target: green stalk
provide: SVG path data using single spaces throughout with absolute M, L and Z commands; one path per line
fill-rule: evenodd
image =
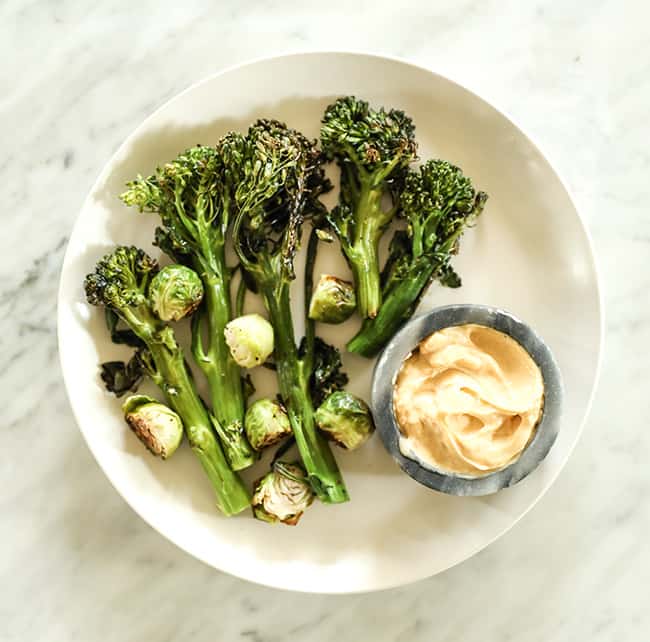
M 224 514 L 230 516 L 238 513 L 250 506 L 250 495 L 239 477 L 229 466 L 223 451 L 212 430 L 215 421 L 211 419 L 205 406 L 197 393 L 184 359 L 182 349 L 178 345 L 170 328 L 161 324 L 152 316 L 149 324 L 141 313 L 137 317 L 127 310 L 124 315 L 129 324 L 147 345 L 157 371 L 155 379 L 162 391 L 168 403 L 181 417 L 190 446 L 199 459 L 215 491 L 217 505 Z
M 290 305 L 289 283 L 284 282 L 280 285 L 261 290 L 275 333 L 275 358 L 280 394 L 285 404 L 296 442 L 311 484 L 317 496 L 325 503 L 341 503 L 349 500 L 349 496 L 337 464 L 327 442 L 316 428 L 314 420 L 314 410 L 309 387 L 311 368 L 299 356 L 295 341 Z
M 205 310 L 207 318 L 207 349 L 204 350 L 200 335 L 201 331 L 200 322 L 193 327 L 193 353 L 208 381 L 213 412 L 217 419 L 219 427 L 215 427 L 222 443 L 228 459 L 233 470 L 240 470 L 248 467 L 254 463 L 257 457 L 248 443 L 244 432 L 243 419 L 245 411 L 245 403 L 239 367 L 232 358 L 224 337 L 225 326 L 231 319 L 231 305 L 229 287 L 229 275 L 222 252 L 211 252 L 209 265 L 197 266 L 203 280 L 205 293 Z
M 313 292 L 314 270 L 318 247 L 319 239 L 316 228 L 312 226 L 307 247 L 305 267 L 304 286 L 304 309 L 305 331 L 305 353 L 303 357 L 304 368 L 311 374 L 313 367 L 315 343 L 315 321 L 309 317 L 310 304 Z
M 402 276 L 398 282 L 385 293 L 384 300 L 377 316 L 364 321 L 360 330 L 347 344 L 348 351 L 367 357 L 373 357 L 379 352 L 399 329 L 402 324 L 410 318 L 432 279 L 439 271 L 444 264 L 437 256 L 448 257 L 465 228 L 461 225 L 428 254 L 415 255 L 406 274 Z M 421 239 L 421 231 L 417 234 Z M 419 245 L 417 238 L 415 243 Z
M 354 237 L 351 244 L 345 252 L 350 264 L 356 286 L 358 311 L 362 318 L 375 318 L 381 304 L 381 298 L 380 275 L 378 253 L 378 243 L 386 223 L 387 214 L 382 211 L 381 206 L 382 190 L 362 185 L 361 190 L 354 217 L 355 222 Z
M 241 274 L 241 278 L 236 292 L 235 315 L 237 317 L 242 316 L 244 312 L 245 302 L 247 291 L 246 283 L 243 277 L 243 270 L 240 270 Z
M 356 286 L 358 311 L 362 318 L 375 318 L 381 305 L 380 273 L 379 275 L 377 245 L 371 238 L 365 237 L 353 245 L 348 257 Z
M 372 319 L 366 319 L 358 333 L 346 345 L 348 351 L 367 357 L 373 357 L 380 351 L 409 317 L 438 266 L 433 262 L 419 261 L 415 266 L 420 269 L 414 269 L 400 281 L 398 285 L 387 293 L 376 317 Z

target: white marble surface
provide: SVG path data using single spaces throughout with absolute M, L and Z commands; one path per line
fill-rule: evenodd
M 223 0 L 219 3 L 186 2 L 174 8 L 156 1 L 36 2 L 5 0 L 0 6 L 0 194 L 3 248 L 0 254 L 0 395 L 2 448 L 0 466 L 0 641 L 244 640 L 250 642 L 368 640 L 375 642 L 435 640 L 636 641 L 650 639 L 648 592 L 650 577 L 649 429 L 650 255 L 649 181 L 650 11 L 642 1 L 508 2 L 497 1 L 313 2 Z M 221 574 L 186 556 L 147 527 L 114 492 L 87 450 L 69 410 L 57 361 L 55 314 L 56 288 L 65 242 L 83 198 L 103 164 L 129 132 L 154 108 L 194 81 L 228 65 L 262 55 L 309 48 L 362 49 L 404 56 L 446 72 L 487 96 L 523 123 L 542 145 L 572 187 L 594 237 L 603 282 L 607 319 L 607 341 L 601 386 L 584 437 L 552 490 L 510 533 L 476 557 L 442 575 L 399 590 L 347 597 L 297 595 L 261 588 Z

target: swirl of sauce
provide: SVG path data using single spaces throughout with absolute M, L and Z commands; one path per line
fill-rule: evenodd
M 396 380 L 393 401 L 396 418 L 401 430 L 400 449 L 405 456 L 417 460 L 424 466 L 438 471 L 470 477 L 482 476 L 500 469 L 515 461 L 532 438 L 542 413 L 544 398 L 544 386 L 541 371 L 527 351 L 511 337 L 492 328 L 474 324 L 466 324 L 440 330 L 428 336 L 404 362 Z

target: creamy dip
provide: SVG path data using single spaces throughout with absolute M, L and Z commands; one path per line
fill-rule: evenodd
M 441 329 L 425 338 L 403 364 L 396 381 L 393 400 L 396 417 L 401 430 L 400 447 L 402 454 L 436 470 L 471 477 L 481 476 L 500 469 L 517 459 L 532 437 L 542 412 L 544 397 L 543 379 L 539 368 L 526 350 L 508 335 L 488 327 L 472 324 Z

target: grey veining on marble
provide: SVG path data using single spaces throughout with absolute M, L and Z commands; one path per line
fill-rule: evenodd
M 0 257 L 0 428 L 0 642 L 55 640 L 94 642 L 240 640 L 250 642 L 368 640 L 375 642 L 464 641 L 638 641 L 650 639 L 650 545 L 649 391 L 650 375 L 650 166 L 648 112 L 650 101 L 650 7 L 640 0 L 523 1 L 461 0 L 387 2 L 241 1 L 167 3 L 108 0 L 104 2 L 7 0 L 0 4 L 0 218 L 3 230 Z M 602 381 L 585 434 L 554 487 L 510 533 L 471 560 L 437 577 L 398 590 L 348 597 L 294 595 L 255 586 L 218 573 L 185 555 L 146 526 L 115 493 L 83 443 L 64 395 L 57 357 L 55 318 L 56 287 L 65 243 L 79 207 L 99 170 L 124 138 L 151 110 L 191 83 L 226 66 L 258 56 L 306 48 L 361 49 L 403 56 L 450 74 L 509 112 L 536 138 L 568 182 L 593 234 L 604 288 L 607 335 Z

